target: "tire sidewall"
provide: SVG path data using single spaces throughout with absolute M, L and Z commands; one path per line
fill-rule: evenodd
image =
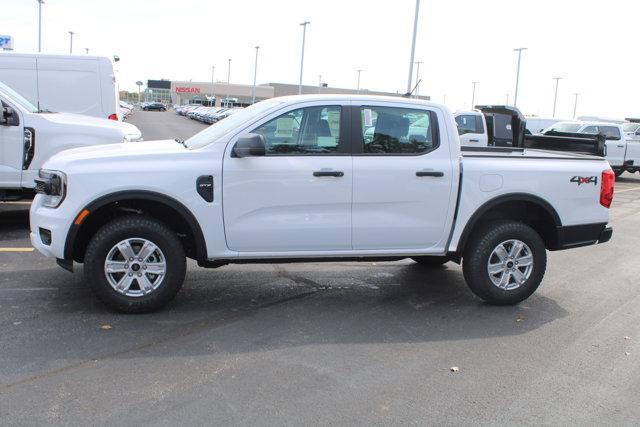
M 144 312 L 153 310 L 165 304 L 174 297 L 179 290 L 184 279 L 186 268 L 186 260 L 182 246 L 170 229 L 159 222 L 150 218 L 124 217 L 115 220 L 107 224 L 98 231 L 89 244 L 86 252 L 84 269 L 85 279 L 99 298 L 108 305 L 118 310 L 128 312 Z M 159 288 L 147 295 L 136 297 L 126 296 L 113 289 L 106 277 L 104 270 L 104 265 L 109 252 L 118 242 L 131 238 L 141 238 L 151 241 L 162 251 L 166 264 L 166 273 Z
M 546 270 L 546 248 L 540 236 L 531 228 L 524 224 L 514 222 L 496 223 L 484 231 L 484 235 L 479 236 L 476 245 L 472 244 L 466 259 L 464 260 L 465 266 L 470 268 L 465 269 L 465 278 L 473 292 L 486 301 L 495 304 L 514 304 L 524 300 L 534 293 L 539 286 Z M 515 239 L 522 241 L 530 248 L 533 258 L 533 269 L 528 279 L 518 288 L 510 290 L 503 290 L 494 285 L 489 276 L 487 266 L 490 257 L 494 249 L 502 242 Z

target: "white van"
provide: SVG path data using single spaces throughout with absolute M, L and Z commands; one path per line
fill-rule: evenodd
M 118 101 L 118 90 L 112 62 L 108 58 L 95 56 L 0 53 L 0 81 L 13 89 L 42 111 L 73 113 L 116 120 L 121 120 Z

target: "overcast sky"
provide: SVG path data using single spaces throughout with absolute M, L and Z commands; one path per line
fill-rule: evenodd
M 303 84 L 317 85 L 319 77 L 334 87 L 356 87 L 357 69 L 363 69 L 360 86 L 373 90 L 406 92 L 415 0 L 180 0 L 46 0 L 43 10 L 43 53 L 67 53 L 69 49 L 69 30 L 74 30 L 74 53 L 82 54 L 87 47 L 91 54 L 120 57 L 119 82 L 121 89 L 136 90 L 135 81 L 162 78 L 178 80 L 211 81 L 211 65 L 216 65 L 215 80 L 227 80 L 227 58 L 232 58 L 231 79 L 233 83 L 252 84 L 255 46 L 259 44 L 258 84 L 270 82 L 298 83 L 302 29 L 298 23 L 308 20 Z M 505 103 L 507 95 L 513 101 L 517 56 L 513 48 L 528 47 L 523 54 L 518 105 L 526 113 L 550 117 L 553 107 L 554 77 L 564 77 L 559 86 L 557 117 L 572 118 L 574 93 L 579 92 L 578 115 L 603 115 L 613 117 L 640 117 L 640 53 L 636 47 L 639 36 L 640 0 L 537 0 L 533 1 L 495 0 L 421 0 L 415 59 L 422 61 L 420 72 L 423 83 L 419 91 L 455 109 L 468 109 L 471 103 L 472 81 L 478 81 L 476 103 Z M 37 0 L 3 0 L 0 9 L 0 34 L 14 35 L 16 52 L 37 52 Z

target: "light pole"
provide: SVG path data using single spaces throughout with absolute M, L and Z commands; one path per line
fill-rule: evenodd
M 230 91 L 230 71 L 232 58 L 228 58 L 228 73 L 227 90 L 227 94 L 225 104 L 228 108 L 229 103 Z
M 473 81 L 472 84 L 473 85 L 472 94 L 471 109 L 473 109 L 474 108 L 475 100 L 476 85 L 480 82 L 477 81 Z
M 527 48 L 521 47 L 513 50 L 518 52 L 518 60 L 517 65 L 516 82 L 514 96 L 514 106 L 517 106 L 517 101 L 519 85 L 520 66 L 521 62 L 521 55 L 523 50 L 527 50 Z
M 576 117 L 577 107 L 579 93 L 574 93 L 574 102 L 573 119 L 577 118 Z
M 42 30 L 41 32 L 42 26 L 42 5 L 44 4 L 44 0 L 37 0 L 38 4 L 38 52 L 41 52 L 41 36 Z
M 299 85 L 298 90 L 298 94 L 302 94 L 302 84 L 303 72 L 304 56 L 305 44 L 306 32 L 306 28 L 310 23 L 310 21 L 305 21 L 299 24 L 303 27 L 302 48 L 301 57 L 300 72 Z
M 211 91 L 211 95 L 213 99 L 213 105 L 215 108 L 215 98 L 214 79 L 215 67 L 216 66 L 212 65 L 211 70 L 211 84 L 212 86 Z
M 138 87 L 138 103 L 140 103 L 141 99 L 140 93 L 141 87 L 143 84 L 143 82 L 141 81 L 137 81 L 136 84 Z
M 424 62 L 420 61 L 417 61 L 415 62 L 416 66 L 416 85 L 414 98 L 418 98 L 419 88 L 420 83 L 420 79 L 419 75 L 420 65 Z
M 254 73 L 254 77 L 252 93 L 252 104 L 255 103 L 256 83 L 257 76 L 257 72 L 258 56 L 259 46 L 255 46 L 255 56 Z
M 89 48 L 85 48 L 85 52 L 88 56 L 89 52 Z
M 76 32 L 70 31 L 67 32 L 70 34 L 70 54 L 72 54 L 73 50 L 73 37 L 75 33 Z
M 555 117 L 556 113 L 556 108 L 558 91 L 559 81 L 560 79 L 561 81 L 562 77 L 553 77 L 552 79 L 556 81 L 555 90 L 554 100 L 552 117 Z
M 418 19 L 419 11 L 420 0 L 416 0 L 414 23 L 411 52 L 410 57 L 410 63 L 408 77 L 407 92 L 405 93 L 410 94 L 412 89 L 412 79 L 414 59 L 415 47 L 417 32 Z
M 358 69 L 357 72 L 357 93 L 360 93 L 360 82 L 362 69 Z

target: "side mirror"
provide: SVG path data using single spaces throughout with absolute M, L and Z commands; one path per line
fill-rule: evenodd
M 0 116 L 0 125 L 10 126 L 10 123 L 14 120 L 10 120 L 14 117 L 15 113 L 14 110 L 10 107 L 3 107 L 2 109 L 2 113 Z
M 237 157 L 239 158 L 253 156 L 265 156 L 266 152 L 266 145 L 264 136 L 254 133 L 250 133 L 239 138 L 236 143 L 233 149 L 232 157 Z

